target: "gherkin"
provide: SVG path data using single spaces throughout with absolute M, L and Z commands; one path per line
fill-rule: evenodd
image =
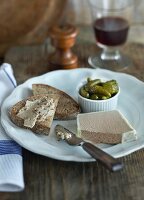
M 100 79 L 96 79 L 92 80 L 91 79 L 87 79 L 87 84 L 85 84 L 85 90 L 87 91 L 92 87 L 100 83 L 102 81 Z
M 106 82 L 102 82 L 101 79 L 94 79 L 92 80 L 91 78 L 87 78 L 87 83 L 83 86 L 81 87 L 79 91 L 80 95 L 86 98 L 88 98 L 94 100 L 104 100 L 110 98 L 115 95 L 118 91 L 119 89 L 118 84 L 116 80 L 111 80 Z
M 89 98 L 89 93 L 85 90 L 84 85 L 82 88 L 81 86 L 79 93 L 80 91 L 80 95 L 86 98 Z
M 99 98 L 100 97 L 96 94 L 92 94 L 91 96 L 90 94 L 90 99 L 94 100 L 98 100 Z
M 103 88 L 106 90 L 112 95 L 117 93 L 119 89 L 118 86 L 117 82 L 114 80 L 110 80 L 112 81 L 108 81 L 104 83 L 103 84 Z
M 111 93 L 105 89 L 101 86 L 97 85 L 94 86 L 89 89 L 89 93 L 92 94 L 102 94 L 100 95 L 111 97 Z

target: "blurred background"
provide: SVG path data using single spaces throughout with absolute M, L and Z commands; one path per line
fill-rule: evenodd
M 48 62 L 50 54 L 55 50 L 51 44 L 50 35 L 50 31 L 53 26 L 57 24 L 61 24 L 70 23 L 76 26 L 79 30 L 76 42 L 72 51 L 77 55 L 80 67 L 89 66 L 87 61 L 90 54 L 95 55 L 99 50 L 96 45 L 96 42 L 94 37 L 93 30 L 91 24 L 92 20 L 88 0 L 0 0 L 0 61 L 9 63 L 13 66 L 16 78 L 19 84 L 31 77 L 39 75 L 47 72 L 50 70 L 50 66 Z M 137 55 L 136 50 L 142 53 L 143 46 L 139 46 L 136 44 L 144 44 L 144 0 L 134 0 L 134 10 L 132 20 L 132 25 L 129 32 L 128 41 L 128 47 L 126 44 L 125 52 L 133 58 L 136 66 L 143 65 L 143 54 L 141 53 L 139 57 L 135 55 Z
M 90 9 L 89 8 L 88 0 L 30 0 L 32 1 L 26 0 L 0 0 L 0 42 L 0 56 L 3 57 L 9 48 L 16 45 L 39 44 L 43 42 L 48 37 L 49 33 L 49 28 L 57 23 L 62 23 L 69 22 L 76 25 L 80 25 L 84 26 L 86 25 L 90 25 L 91 21 Z M 144 23 L 144 1 L 140 0 L 134 0 L 135 4 L 134 13 L 132 21 L 133 25 L 135 26 L 139 25 L 139 30 Z M 138 40 L 141 38 L 139 37 L 136 39 Z
M 72 21 L 77 24 L 89 24 L 91 21 L 91 19 L 88 0 L 68 0 L 67 2 L 66 11 L 64 12 L 70 13 L 69 16 L 69 21 Z M 133 23 L 135 24 L 139 24 L 139 23 L 143 24 L 144 22 L 144 1 L 142 0 L 134 0 L 134 8 Z

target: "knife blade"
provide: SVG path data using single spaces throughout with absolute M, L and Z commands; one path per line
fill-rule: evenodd
M 91 143 L 83 140 L 82 138 L 78 137 L 72 132 L 66 128 L 60 125 L 56 125 L 55 130 L 56 135 L 59 141 L 60 140 L 64 140 L 70 145 L 78 145 L 80 146 L 88 153 L 99 162 L 105 166 L 108 169 L 113 172 L 121 170 L 123 167 L 123 163 L 118 160 L 102 150 Z

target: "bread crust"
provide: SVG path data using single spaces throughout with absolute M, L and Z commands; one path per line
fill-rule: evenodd
M 51 86 L 44 84 L 33 84 L 32 87 L 33 95 L 47 94 L 60 95 L 59 101 L 57 106 L 55 114 L 54 119 L 63 120 L 68 120 L 75 119 L 76 117 L 80 112 L 80 107 L 76 101 L 70 96 L 64 92 Z
M 20 101 L 13 106 L 10 110 L 9 115 L 13 123 L 20 127 L 27 129 L 29 129 L 36 133 L 40 134 L 44 134 L 48 135 L 50 130 L 50 126 L 46 125 L 48 124 L 38 122 L 37 120 L 35 124 L 32 128 L 31 128 L 24 126 L 24 119 L 21 118 L 17 116 L 18 112 L 25 106 L 27 100 L 32 101 L 37 100 L 45 96 L 49 98 L 53 98 L 55 101 L 55 110 L 58 102 L 59 96 L 47 95 L 34 95 L 36 96 L 31 96 L 25 99 Z

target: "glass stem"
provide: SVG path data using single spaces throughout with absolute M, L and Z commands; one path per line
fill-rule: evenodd
M 101 59 L 104 60 L 118 60 L 120 57 L 120 53 L 118 49 L 110 47 L 105 47 L 103 50 L 102 54 L 101 52 Z

